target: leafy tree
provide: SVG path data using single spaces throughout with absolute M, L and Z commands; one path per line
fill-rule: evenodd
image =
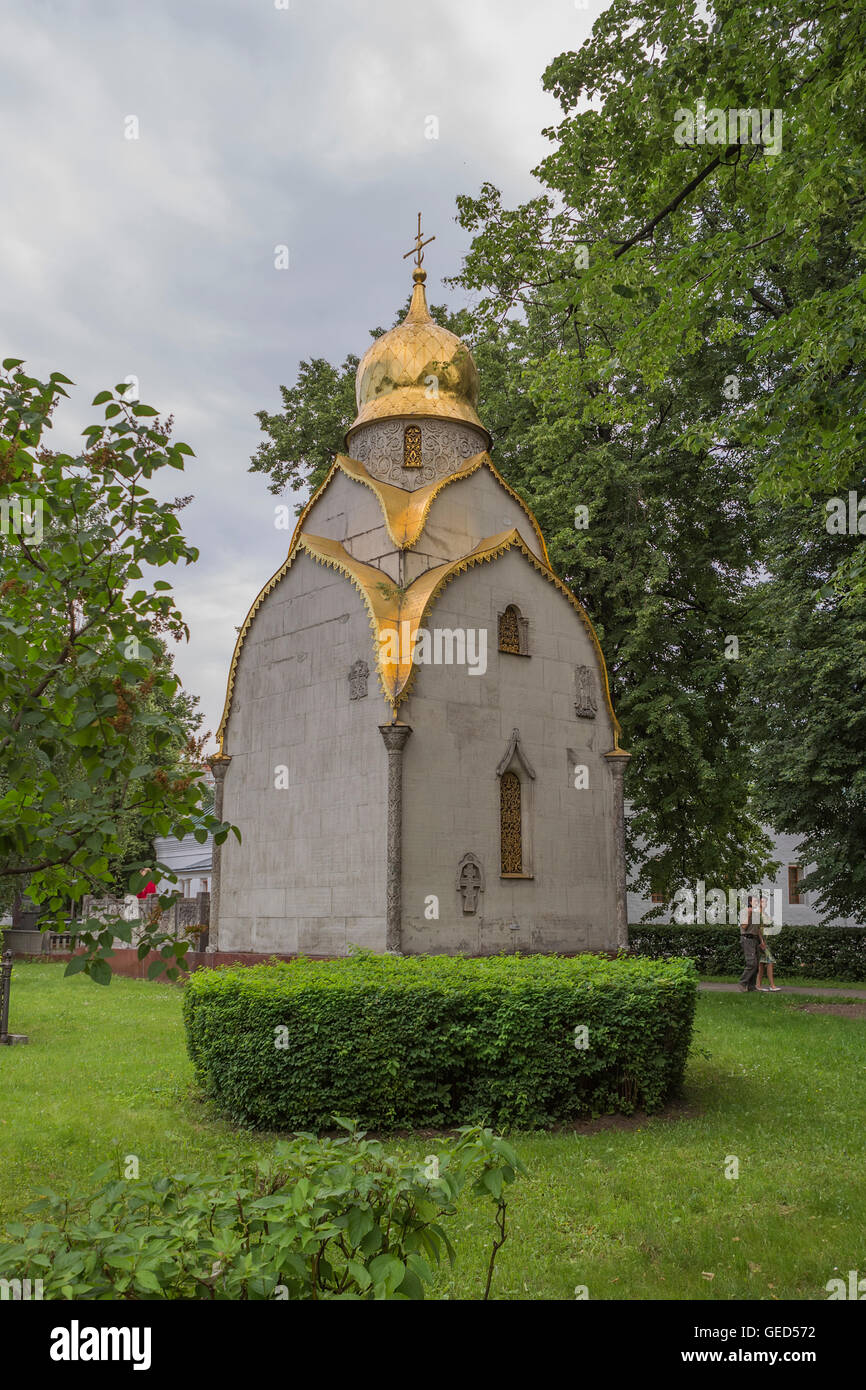
M 814 748 L 800 718 L 768 735 L 754 711 L 769 614 L 799 612 L 818 645 L 813 651 L 786 622 L 787 659 L 772 677 L 780 709 L 795 709 L 843 611 L 857 624 L 866 576 L 860 533 L 816 556 L 802 526 L 803 508 L 822 519 L 829 495 L 866 490 L 863 464 L 864 130 L 857 97 L 864 79 L 864 9 L 851 5 L 813 7 L 791 0 L 745 8 L 734 0 L 612 0 L 579 52 L 559 55 L 543 78 L 563 107 L 548 156 L 535 172 L 543 193 L 518 208 L 507 208 L 492 183 L 458 200 L 459 222 L 475 236 L 457 283 L 476 300 L 468 332 L 480 370 L 484 417 L 495 438 L 497 465 L 540 517 L 555 567 L 577 590 L 599 630 L 632 760 L 628 780 L 632 861 L 649 854 L 637 882 L 666 895 L 697 877 L 728 887 L 750 883 L 769 867 L 762 820 L 807 836 L 828 909 L 859 890 L 852 844 L 842 820 L 857 801 L 860 681 L 856 641 L 834 679 L 848 737 L 834 746 L 832 784 L 850 788 L 835 820 L 802 776 L 786 778 L 784 796 L 767 787 L 762 761 L 814 769 L 831 750 Z M 782 556 L 773 529 L 786 538 L 784 574 L 776 575 Z
M 205 828 L 195 822 L 201 804 L 200 747 L 191 736 L 188 706 L 178 696 L 179 683 L 160 649 L 165 636 L 183 637 L 187 632 L 166 580 L 145 581 L 143 568 L 196 560 L 197 552 L 184 539 L 177 516 L 183 500 L 159 503 L 145 485 L 163 467 L 181 468 L 190 446 L 171 442 L 171 421 L 161 422 L 154 408 L 124 399 L 125 386 L 98 394 L 93 404 L 105 406 L 105 423 L 87 426 L 83 453 L 73 456 L 47 448 L 46 435 L 68 378 L 57 372 L 45 383 L 27 375 L 18 359 L 5 359 L 0 377 L 0 506 L 3 516 L 0 568 L 0 882 L 19 884 L 58 921 L 68 901 L 112 888 L 112 865 L 123 853 L 123 814 L 135 813 L 143 836 L 194 832 L 204 841 L 210 827 L 220 843 L 231 828 L 208 817 Z M 112 936 L 131 932 L 120 923 L 110 930 L 85 929 L 78 939 L 86 951 L 70 963 L 70 974 L 83 969 L 99 982 L 109 981 Z M 140 956 L 158 943 L 165 963 L 188 949 L 154 928 L 141 938 Z M 132 892 L 143 885 L 135 872 L 127 880 Z
M 164 764 L 173 765 L 181 761 L 188 762 L 201 772 L 204 768 L 204 745 L 207 739 L 200 732 L 203 719 L 197 696 L 183 689 L 178 681 L 173 694 L 169 696 L 160 681 L 155 683 L 142 702 L 141 712 L 167 715 L 175 720 L 178 728 L 178 737 L 185 736 L 164 760 Z M 117 831 L 120 850 L 108 861 L 114 894 L 121 896 L 126 892 L 129 876 L 136 865 L 151 864 L 154 858 L 154 848 L 147 817 L 143 818 L 135 801 L 134 794 L 118 815 Z M 154 639 L 151 643 L 155 663 L 167 678 L 172 675 L 171 653 L 165 642 Z M 136 748 L 143 759 L 147 756 L 148 727 L 139 722 L 135 735 Z M 205 786 L 199 808 L 202 814 L 213 812 L 213 789 Z
M 644 874 L 667 893 L 680 875 L 751 880 L 749 844 L 759 851 L 755 816 L 805 836 L 827 911 L 863 900 L 859 858 L 844 818 L 862 816 L 859 649 L 850 629 L 862 607 L 864 548 L 856 535 L 831 548 L 819 525 L 829 494 L 863 487 L 863 126 L 853 94 L 863 84 L 863 12 L 856 7 L 700 5 L 671 0 L 613 0 L 581 50 L 558 57 L 543 78 L 564 109 L 549 155 L 535 172 L 548 191 L 518 209 L 505 209 L 493 185 L 459 201 L 460 221 L 476 235 L 458 283 L 481 294 L 479 324 L 490 327 L 514 315 L 529 333 L 536 318 L 562 326 L 562 342 L 527 361 L 523 387 L 539 401 L 549 425 L 591 426 L 574 467 L 584 486 L 607 491 L 589 533 L 578 539 L 570 572 L 604 629 L 620 711 L 636 757 L 628 781 L 649 846 L 672 845 Z M 667 544 L 645 532 L 637 555 L 616 531 L 623 478 L 643 517 L 655 474 L 658 500 L 671 493 Z M 817 676 L 816 702 L 835 692 L 845 739 L 825 745 L 807 727 L 801 702 Z M 593 582 L 606 547 L 639 569 L 646 593 L 616 596 L 615 570 Z M 714 681 L 710 669 L 721 631 L 737 637 L 745 661 Z M 769 738 L 760 718 L 755 681 L 782 712 Z M 764 644 L 782 638 L 787 657 L 769 673 Z M 848 788 L 828 819 L 828 796 L 814 794 L 814 777 L 822 788 Z M 835 631 L 844 655 L 832 672 L 826 661 Z M 828 582 L 852 597 L 834 608 L 825 591 Z M 639 628 L 617 640 L 616 615 Z M 676 604 L 693 610 L 685 630 Z M 649 477 L 634 469 L 642 451 Z M 766 111 L 756 127 L 747 109 Z
M 766 515 L 769 572 L 755 589 L 753 637 L 744 661 L 743 737 L 758 749 L 760 804 L 773 824 L 803 837 L 798 858 L 817 867 L 803 880 L 803 890 L 817 892 L 826 916 L 866 918 L 866 761 L 866 606 L 859 597 L 841 594 L 832 577 L 849 552 L 849 536 L 830 537 L 815 509 L 806 503 Z
M 760 493 L 775 499 L 824 499 L 861 475 L 866 426 L 863 365 L 866 211 L 862 172 L 866 142 L 860 99 L 866 68 L 866 10 L 859 4 L 815 5 L 796 0 L 744 7 L 735 0 L 612 0 L 579 53 L 559 56 L 543 79 L 562 105 L 565 119 L 549 135 L 555 147 L 538 171 L 559 212 L 544 223 L 548 246 L 563 255 L 579 241 L 592 248 L 580 292 L 584 312 L 620 294 L 628 308 L 614 352 L 648 382 L 659 381 L 709 341 L 724 345 L 731 372 L 745 371 L 758 388 L 734 413 L 733 435 L 748 446 Z M 758 126 L 747 114 L 750 109 L 767 113 Z M 711 418 L 702 433 L 719 443 Z M 599 109 L 578 109 L 591 96 Z
M 292 388 L 280 387 L 283 411 L 273 414 L 259 410 L 256 417 L 269 439 L 260 445 L 252 460 L 250 471 L 263 473 L 270 477 L 269 490 L 277 496 L 288 487 L 296 491 L 307 486 L 318 487 L 326 475 L 335 454 L 343 449 L 343 437 L 354 416 L 354 381 L 359 359 L 351 354 L 339 368 L 320 358 L 301 362 L 296 383 Z

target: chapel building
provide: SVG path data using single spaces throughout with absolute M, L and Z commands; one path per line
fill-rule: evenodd
M 341 955 L 356 945 L 379 951 L 485 954 L 505 951 L 572 952 L 627 946 L 623 779 L 626 763 L 599 642 L 581 603 L 551 569 L 542 531 L 525 502 L 500 476 L 489 454 L 491 440 L 477 412 L 479 379 L 469 349 L 429 316 L 419 243 L 411 304 L 405 321 L 373 342 L 358 366 L 356 389 L 358 413 L 325 481 L 302 511 L 286 560 L 253 602 L 236 642 L 213 769 L 217 780 L 216 812 L 241 830 L 214 851 L 209 947 L 223 953 Z

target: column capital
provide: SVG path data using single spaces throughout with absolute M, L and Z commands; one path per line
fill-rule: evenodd
M 619 748 L 615 748 L 603 755 L 605 759 L 610 760 L 610 764 L 613 771 L 620 774 L 624 772 L 631 758 L 631 754 Z
M 392 723 L 378 726 L 386 747 L 388 751 L 402 751 L 409 736 L 413 731 L 411 726 L 400 723 Z

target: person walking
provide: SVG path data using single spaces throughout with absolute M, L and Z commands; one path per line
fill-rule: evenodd
M 758 952 L 763 943 L 760 926 L 760 909 L 755 898 L 750 895 L 740 921 L 741 943 L 745 962 L 745 966 L 739 981 L 739 989 L 744 992 L 756 992 L 756 979 L 758 972 Z
M 756 989 L 761 992 L 780 992 L 778 987 L 774 985 L 774 971 L 775 959 L 766 940 L 765 929 L 770 921 L 768 902 L 765 897 L 761 897 L 760 902 L 761 943 Z M 769 980 L 769 988 L 763 984 L 765 969 Z

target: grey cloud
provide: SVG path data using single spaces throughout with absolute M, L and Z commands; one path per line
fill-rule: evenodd
M 260 587 L 284 558 L 287 533 L 273 528 L 274 499 L 247 465 L 261 438 L 253 412 L 278 407 L 278 386 L 293 381 L 301 357 L 364 351 L 370 326 L 389 323 L 410 287 L 403 253 L 412 242 L 417 208 L 437 238 L 426 260 L 433 301 L 448 300 L 437 279 L 457 269 L 467 241 L 454 222 L 454 196 L 492 178 L 515 201 L 537 190 L 528 172 L 548 148 L 540 133 L 559 109 L 540 87 L 542 67 L 558 52 L 579 46 L 595 14 L 564 0 L 442 0 L 436 7 L 391 0 L 293 0 L 287 12 L 263 0 L 127 0 L 107 6 L 96 1 L 4 6 L 0 88 L 4 131 L 0 161 L 7 208 L 0 229 L 0 335 L 3 355 L 26 356 L 34 371 L 65 370 L 79 385 L 64 417 L 69 444 L 90 417 L 87 403 L 97 390 L 135 372 L 144 399 L 176 417 L 175 432 L 196 450 L 186 474 L 171 477 L 165 492 L 195 492 L 183 522 L 202 559 L 172 576 L 193 640 L 176 657 L 185 685 L 200 695 L 210 730 L 217 726 L 235 631 Z M 291 270 L 274 270 L 274 245 L 290 246 Z M 123 121 L 130 114 L 140 119 L 140 140 L 124 140 Z M 441 121 L 439 141 L 424 139 L 424 119 L 432 113 Z

